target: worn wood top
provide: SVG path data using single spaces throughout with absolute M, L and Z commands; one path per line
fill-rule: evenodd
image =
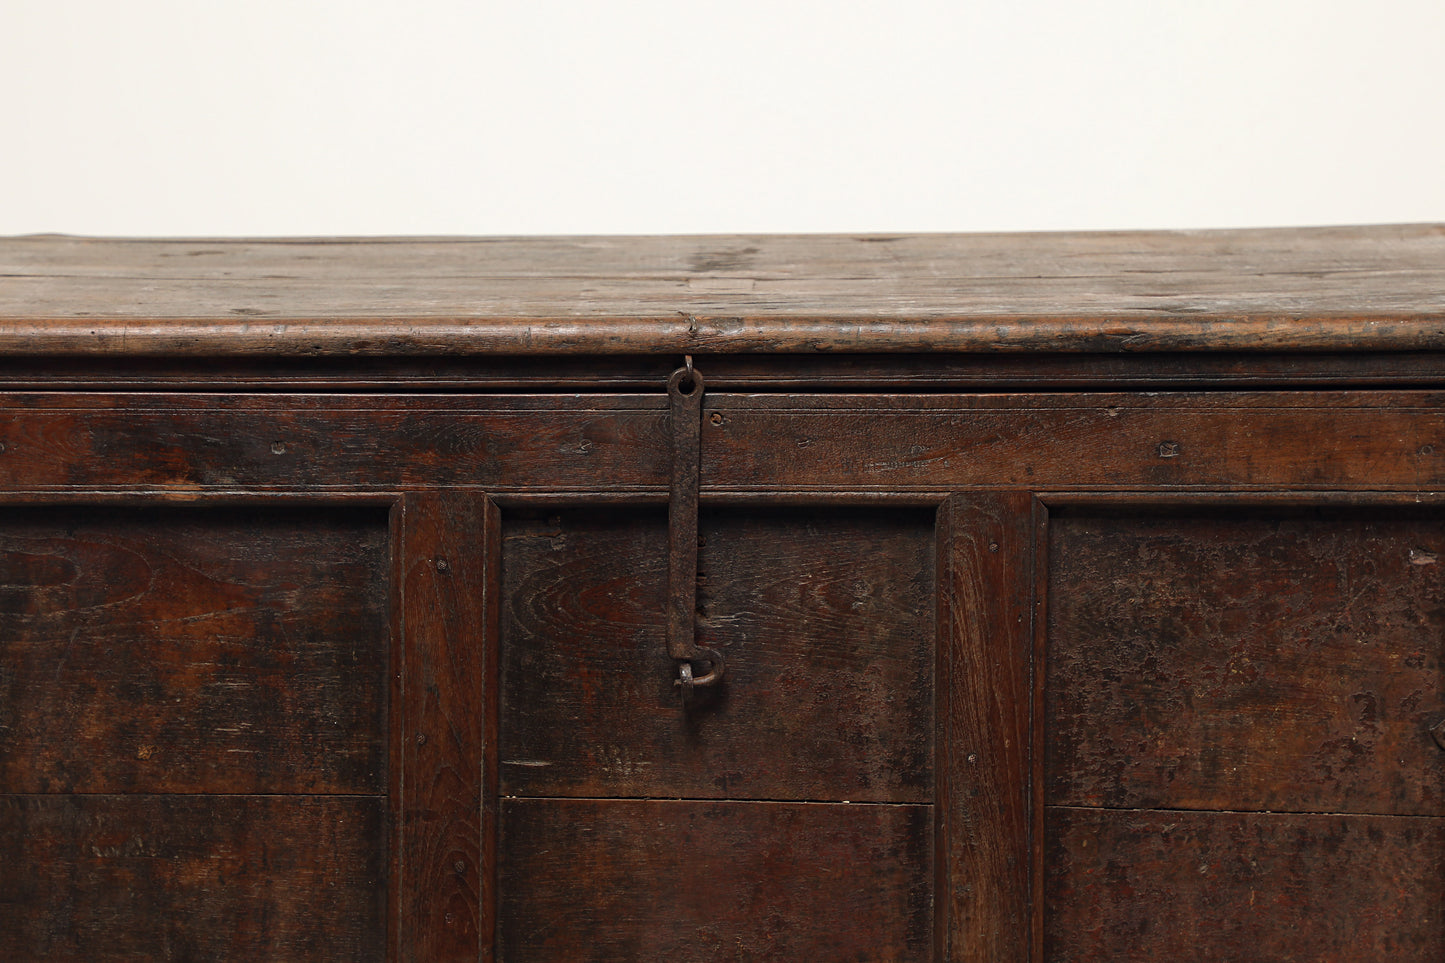
M 721 352 L 910 352 L 1445 349 L 1445 224 L 1278 230 L 961 235 L 573 237 L 428 239 L 109 240 L 51 236 L 0 239 L 0 353 L 66 355 L 438 355 Z

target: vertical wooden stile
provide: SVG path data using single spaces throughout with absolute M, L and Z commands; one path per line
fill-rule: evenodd
M 386 725 L 388 814 L 387 839 L 388 856 L 386 918 L 386 961 L 398 961 L 401 957 L 401 882 L 406 871 L 401 817 L 403 781 L 402 717 L 401 708 L 403 702 L 402 589 L 406 567 L 403 546 L 406 502 L 404 498 L 396 498 L 389 510 L 390 582 L 390 643 L 389 648 Z
M 1032 821 L 1032 834 L 1030 838 L 1031 908 L 1029 925 L 1032 960 L 1041 963 L 1044 959 L 1045 903 L 1043 883 L 1045 871 L 1045 715 L 1047 675 L 1048 576 L 1050 536 L 1048 507 L 1038 498 L 1033 498 L 1031 506 L 1033 541 L 1031 597 L 1032 637 L 1030 724 L 1030 794 L 1027 801 Z
M 405 495 L 399 506 L 400 648 L 400 698 L 393 708 L 400 767 L 395 776 L 398 827 L 393 881 L 397 959 L 409 963 L 493 960 L 495 941 L 495 908 L 497 593 L 500 527 L 495 505 L 476 493 L 437 492 Z
M 952 963 L 1021 963 L 1031 956 L 1033 922 L 1031 882 L 1034 858 L 1032 727 L 1031 711 L 1036 553 L 1036 502 L 1026 491 L 950 497 L 940 509 L 938 524 L 938 829 L 936 923 L 936 956 Z

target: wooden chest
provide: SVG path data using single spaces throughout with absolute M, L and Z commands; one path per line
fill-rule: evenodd
M 0 241 L 0 959 L 607 961 L 1442 960 L 1445 944 L 1445 226 L 1084 235 L 127 242 L 45 237 Z

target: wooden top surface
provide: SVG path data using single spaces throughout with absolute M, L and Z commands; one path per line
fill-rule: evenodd
M 724 352 L 909 352 L 1445 349 L 1445 224 L 1364 227 L 1176 232 L 1001 234 L 198 240 L 118 240 L 47 236 L 0 239 L 0 353 L 50 355 L 436 355 Z

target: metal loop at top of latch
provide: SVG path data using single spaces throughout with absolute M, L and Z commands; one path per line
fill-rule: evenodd
M 669 378 L 667 388 L 675 413 L 680 399 L 696 398 L 700 414 L 700 402 L 704 384 L 702 377 L 696 370 L 693 364 L 692 357 L 687 355 L 684 366 L 675 370 Z M 677 426 L 674 425 L 674 441 L 677 436 Z
M 704 378 L 694 367 L 690 354 L 682 367 L 673 372 L 668 381 L 673 458 L 669 506 L 668 581 L 666 639 L 669 656 L 677 662 L 679 676 L 676 682 L 685 699 L 697 687 L 714 685 L 721 681 L 725 670 L 724 658 L 717 651 L 697 646 L 695 640 L 695 618 L 697 585 L 698 499 L 700 483 L 700 451 Z M 701 675 L 695 675 L 694 670 L 705 663 L 709 669 Z

